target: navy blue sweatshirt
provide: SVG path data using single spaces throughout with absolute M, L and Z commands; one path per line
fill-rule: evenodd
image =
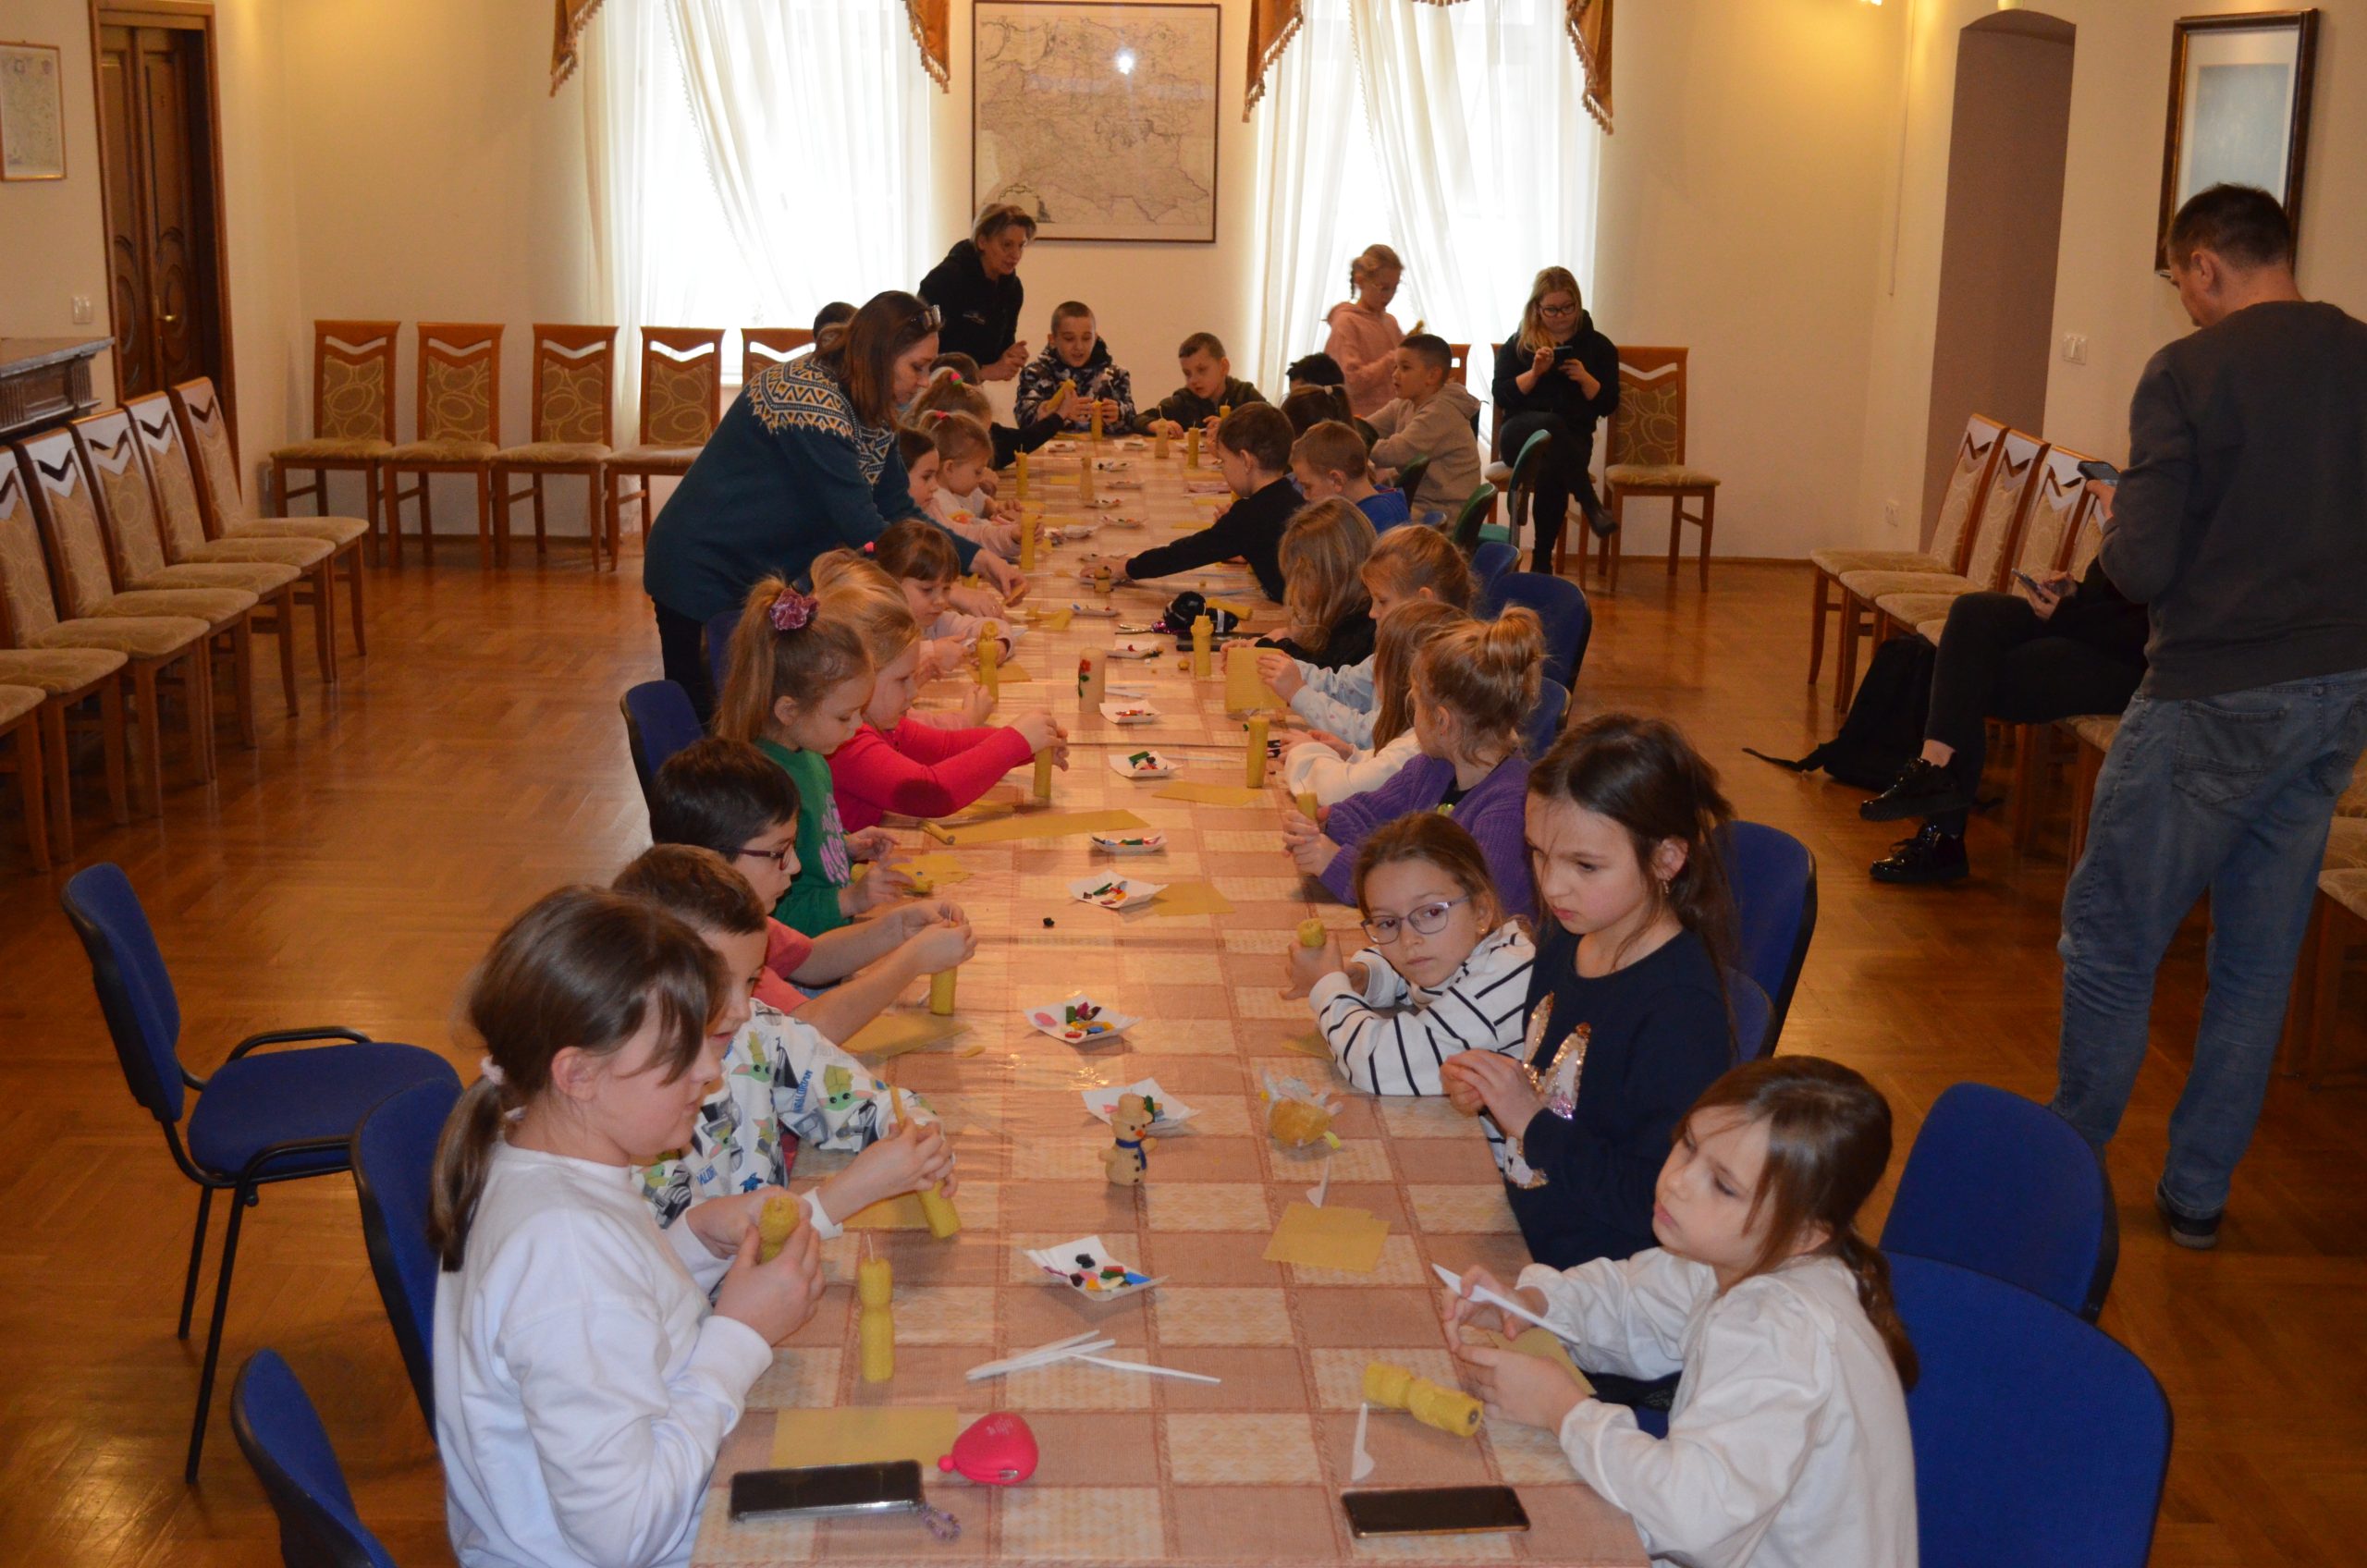
M 1284 597 L 1284 582 L 1279 561 L 1279 544 L 1289 522 L 1305 500 L 1288 476 L 1271 481 L 1251 496 L 1238 498 L 1210 527 L 1138 553 L 1125 563 L 1125 575 L 1138 582 L 1206 567 L 1238 556 L 1245 558 L 1266 596 L 1279 604 Z
M 1620 1259 L 1657 1244 L 1650 1223 L 1655 1186 L 1679 1121 L 1702 1092 L 1736 1060 L 1727 1006 L 1715 965 L 1700 937 L 1687 930 L 1627 968 L 1599 978 L 1581 978 L 1574 967 L 1578 938 L 1549 919 L 1530 976 L 1528 1012 L 1549 993 L 1553 998 L 1550 1025 L 1531 1063 L 1541 1072 L 1576 1023 L 1593 1026 L 1573 1118 L 1567 1121 L 1541 1109 L 1522 1134 L 1525 1158 L 1548 1182 L 1533 1191 L 1506 1185 L 1512 1206 L 1534 1261 L 1560 1270 L 1600 1257 Z

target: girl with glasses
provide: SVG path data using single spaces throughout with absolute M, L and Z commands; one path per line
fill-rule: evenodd
M 1546 432 L 1552 439 L 1534 496 L 1535 533 L 1531 570 L 1548 571 L 1572 497 L 1600 529 L 1601 516 L 1588 474 L 1597 423 L 1617 410 L 1621 397 L 1617 349 L 1585 311 L 1576 279 L 1566 268 L 1551 265 L 1538 273 L 1515 333 L 1499 348 L 1491 387 L 1501 423 L 1496 438 L 1499 459 L 1511 464 L 1534 435 Z

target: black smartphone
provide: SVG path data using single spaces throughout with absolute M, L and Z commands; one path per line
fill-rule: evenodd
M 1482 1485 L 1347 1491 L 1341 1498 L 1354 1535 L 1358 1537 L 1407 1535 L 1437 1535 L 1527 1531 L 1530 1523 L 1515 1492 L 1509 1487 Z
M 2103 460 L 2091 459 L 2081 460 L 2077 466 L 2077 472 L 2085 479 L 2116 486 L 2120 480 L 2119 472 L 2111 464 Z
M 1576 342 L 1556 345 L 1553 357 L 1557 363 L 1579 357 L 1582 349 Z
M 880 1513 L 914 1510 L 924 1506 L 920 1465 L 910 1459 L 869 1464 L 743 1471 L 732 1476 L 728 1514 L 734 1521 L 748 1517 L 785 1514 L 816 1515 Z
M 2029 573 L 2017 569 L 2013 573 L 2016 579 L 2034 594 L 2049 599 L 2059 599 L 2064 591 L 2060 586 L 2041 583 Z

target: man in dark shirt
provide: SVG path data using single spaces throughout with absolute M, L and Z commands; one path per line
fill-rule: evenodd
M 2177 1243 L 2201 1249 L 2214 1244 L 2232 1175 L 2257 1121 L 2336 802 L 2367 741 L 2367 323 L 2299 295 L 2287 214 L 2264 191 L 2220 185 L 2193 197 L 2174 219 L 2167 246 L 2174 283 L 2198 331 L 2153 356 L 2131 400 L 2130 465 L 2106 504 L 2101 562 L 2115 585 L 2150 608 L 2149 673 L 2125 714 L 2097 786 L 2084 855 L 2067 888 L 2060 949 L 2065 973 L 2056 1110 L 2100 1150 L 2115 1133 L 2146 1050 L 2154 972 L 2173 933 L 2204 890 L 2212 895 L 2207 998 L 2155 1200 Z

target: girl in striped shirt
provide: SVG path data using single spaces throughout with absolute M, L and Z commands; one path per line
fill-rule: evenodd
M 1468 831 L 1440 812 L 1418 812 L 1377 829 L 1359 849 L 1354 885 L 1368 945 L 1343 962 L 1335 937 L 1318 949 L 1294 944 L 1287 958 L 1287 996 L 1307 996 L 1342 1074 L 1359 1088 L 1380 1095 L 1431 1096 L 1442 1094 L 1441 1066 L 1447 1057 L 1473 1049 L 1517 1054 L 1523 1042 L 1523 1013 L 1534 949 L 1522 923 L 1505 916 L 1479 846 Z

